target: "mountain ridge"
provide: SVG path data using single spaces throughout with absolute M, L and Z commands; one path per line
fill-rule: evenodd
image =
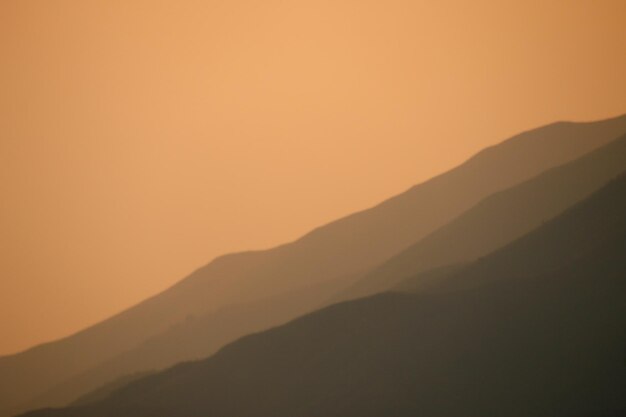
M 592 123 L 558 123 L 520 134 L 470 158 L 466 163 L 419 185 L 368 210 L 359 212 L 316 229 L 294 242 L 269 250 L 236 254 L 220 257 L 163 292 L 107 320 L 65 339 L 34 348 L 21 354 L 0 358 L 0 404 L 12 411 L 23 410 L 33 398 L 60 383 L 138 344 L 190 315 L 207 314 L 229 304 L 248 301 L 278 294 L 323 280 L 344 277 L 355 271 L 374 266 L 438 227 L 493 192 L 510 186 L 553 166 L 572 159 L 600 146 L 626 130 L 626 115 L 613 119 Z M 74 398 L 65 397 L 51 400 L 50 405 L 66 403 Z M 368 242 L 360 237 L 370 237 Z
M 385 293 L 337 304 L 268 331 L 244 337 L 203 361 L 185 363 L 127 385 L 102 401 L 88 406 L 31 412 L 24 417 L 131 417 L 176 415 L 194 417 L 210 413 L 227 417 L 347 416 L 469 416 L 568 417 L 582 415 L 606 415 L 626 408 L 626 371 L 624 365 L 626 310 L 622 295 L 626 289 L 626 217 L 626 175 L 619 176 L 597 192 L 535 230 L 453 275 L 456 279 L 431 293 Z M 476 285 L 457 285 L 470 282 Z
M 440 268 L 452 264 L 468 262 L 488 253 L 523 235 L 586 197 L 626 170 L 626 134 L 608 144 L 565 164 L 552 168 L 508 189 L 498 191 L 482 200 L 473 207 L 372 270 L 348 289 L 344 297 L 355 298 L 391 288 L 405 276 Z

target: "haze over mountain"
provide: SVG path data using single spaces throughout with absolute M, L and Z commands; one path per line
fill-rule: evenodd
M 227 306 L 215 312 L 196 317 L 191 316 L 133 348 L 123 352 L 61 383 L 28 403 L 28 408 L 33 409 L 65 399 L 67 403 L 82 393 L 86 393 L 87 398 L 91 397 L 90 391 L 112 381 L 113 386 L 118 386 L 120 381 L 133 379 L 137 373 L 147 370 L 161 369 L 183 361 L 207 357 L 225 345 L 245 335 L 266 329 L 302 315 L 325 305 L 324 301 L 328 300 L 354 282 L 353 276 L 310 286 L 273 297 L 239 305 Z M 101 391 L 107 392 L 109 388 L 105 386 Z
M 250 335 L 230 345 L 206 360 L 182 364 L 132 383 L 116 391 L 102 401 L 81 407 L 30 412 L 27 417 L 109 417 L 176 416 L 189 417 L 208 415 L 248 417 L 329 416 L 424 416 L 547 417 L 608 416 L 626 412 L 624 353 L 626 349 L 626 304 L 623 297 L 626 287 L 626 175 L 622 175 L 591 196 L 530 233 L 457 272 L 425 292 L 380 295 L 335 305 L 262 333 Z
M 461 163 L 477 151 L 526 129 L 560 120 L 591 121 L 623 114 L 626 101 L 624 48 L 626 3 L 622 0 L 528 2 L 524 1 L 293 0 L 159 0 L 50 0 L 0 1 L 0 189 L 2 193 L 0 215 L 0 355 L 15 353 L 45 341 L 55 340 L 95 324 L 163 290 L 218 255 L 251 249 L 266 249 L 294 239 L 317 226 L 372 205 Z
M 625 131 L 626 116 L 597 123 L 559 123 L 522 134 L 480 153 L 460 167 L 420 185 L 371 209 L 353 215 L 315 230 L 297 241 L 271 250 L 231 255 L 217 259 L 167 291 L 109 320 L 61 341 L 41 346 L 18 355 L 0 358 L 0 404 L 9 410 L 23 410 L 29 407 L 29 402 L 57 385 L 135 346 L 193 315 L 204 315 L 232 305 L 252 303 L 334 280 L 349 280 L 353 275 L 373 267 L 446 223 L 490 194 L 522 182 L 552 167 L 572 160 L 607 143 Z M 68 403 L 83 392 L 72 391 L 46 400 L 49 405 Z M 82 386 L 86 391 L 96 387 Z M 274 322 L 287 318 L 276 317 Z
M 477 205 L 368 273 L 355 284 L 336 298 L 356 298 L 391 289 L 405 278 L 422 272 L 464 263 L 477 259 L 523 235 L 589 195 L 626 170 L 626 134 L 613 142 L 562 166 L 553 168 L 525 182 L 487 197 Z
M 96 387 L 121 375 L 166 367 L 181 361 L 206 357 L 228 343 L 244 335 L 278 325 L 328 304 L 330 299 L 339 301 L 392 288 L 405 277 L 436 268 L 471 261 L 496 249 L 523 235 L 589 195 L 626 170 L 626 134 L 621 137 L 571 162 L 548 170 L 529 180 L 488 197 L 458 217 L 363 276 L 359 274 L 344 280 L 335 280 L 244 305 L 234 305 L 204 316 L 190 318 L 135 347 L 59 385 L 31 403 L 33 408 L 59 397 L 68 397 L 89 387 Z

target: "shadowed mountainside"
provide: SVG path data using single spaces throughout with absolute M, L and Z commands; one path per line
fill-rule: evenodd
M 84 391 L 86 387 L 99 387 L 103 381 L 119 380 L 119 375 L 130 374 L 144 370 L 162 369 L 185 360 L 200 359 L 209 356 L 225 345 L 245 335 L 267 329 L 284 323 L 292 319 L 320 308 L 321 303 L 354 282 L 354 279 L 341 280 L 337 279 L 247 304 L 228 306 L 213 313 L 198 317 L 191 317 L 141 344 L 81 374 L 54 388 L 43 396 L 30 403 L 34 409 L 40 404 L 47 404 L 49 399 L 70 395 L 75 392 Z
M 525 182 L 490 196 L 449 223 L 408 248 L 368 273 L 353 286 L 342 294 L 343 298 L 357 298 L 390 289 L 409 276 L 451 265 L 469 262 L 487 254 L 527 233 L 589 195 L 626 170 L 626 134 L 611 143 L 576 160 L 549 170 Z
M 114 317 L 65 339 L 39 346 L 19 354 L 0 358 L 0 403 L 6 414 L 30 408 L 34 398 L 40 398 L 54 387 L 134 347 L 192 316 L 203 316 L 232 305 L 242 305 L 296 291 L 318 283 L 345 278 L 375 266 L 446 223 L 488 195 L 526 180 L 549 168 L 570 161 L 614 139 L 626 130 L 626 116 L 593 123 L 558 123 L 521 134 L 496 146 L 484 150 L 459 167 L 417 186 L 373 208 L 352 215 L 317 229 L 294 242 L 269 250 L 228 255 L 215 260 L 164 292 Z M 83 386 L 48 397 L 41 405 L 56 405 L 65 404 L 97 386 Z
M 626 304 L 623 297 L 626 286 L 626 175 L 621 176 L 593 195 L 527 235 L 453 274 L 427 292 L 386 294 L 335 305 L 263 333 L 248 336 L 232 344 L 207 360 L 182 364 L 161 373 L 138 380 L 117 391 L 103 401 L 87 406 L 27 413 L 28 417 L 114 417 L 170 416 L 193 417 L 207 415 L 250 417 L 412 416 L 563 417 L 612 414 L 626 409 L 626 356 Z
M 557 215 L 603 186 L 610 180 L 626 170 L 626 134 L 620 138 L 567 164 L 549 170 L 523 183 L 489 197 L 454 220 L 365 276 L 355 288 L 361 291 L 366 284 L 370 294 L 393 287 L 405 277 L 433 270 L 415 282 L 422 287 L 436 283 L 442 276 L 456 270 L 456 265 L 468 262 L 486 254 L 512 241 Z M 149 369 L 161 369 L 185 359 L 199 359 L 215 353 L 218 349 L 244 335 L 272 327 L 324 306 L 323 302 L 337 297 L 337 293 L 354 295 L 355 286 L 348 291 L 343 288 L 353 283 L 354 279 L 344 281 L 338 280 L 245 305 L 226 307 L 218 312 L 197 318 L 191 318 L 173 328 L 55 388 L 48 396 L 58 396 L 61 389 L 71 394 L 81 387 L 95 386 L 102 381 L 112 380 L 117 375 Z M 45 404 L 48 398 L 44 397 L 38 403 Z

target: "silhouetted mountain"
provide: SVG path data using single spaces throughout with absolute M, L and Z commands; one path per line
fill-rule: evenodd
M 186 417 L 210 415 L 248 417 L 379 416 L 468 417 L 532 417 L 609 416 L 626 409 L 626 305 L 624 298 L 626 285 L 626 174 L 590 197 L 524 237 L 457 272 L 426 293 L 388 293 L 332 306 L 280 327 L 238 340 L 207 360 L 182 364 L 156 375 L 144 378 L 116 391 L 101 402 L 82 407 L 28 413 L 27 417 L 108 417 L 177 416 Z
M 447 224 L 371 271 L 340 296 L 344 298 L 356 298 L 391 289 L 406 277 L 445 266 L 469 262 L 487 254 L 527 233 L 602 187 L 611 179 L 626 171 L 626 134 L 609 144 L 562 166 L 553 168 L 527 181 L 488 197 L 475 206 Z M 420 285 L 425 285 L 433 279 L 424 277 L 419 280 Z
M 39 404 L 46 404 L 46 400 L 81 390 L 86 386 L 97 386 L 103 381 L 113 380 L 117 375 L 128 374 L 137 370 L 158 369 L 180 362 L 182 357 L 187 360 L 204 358 L 214 353 L 220 348 L 244 335 L 270 328 L 317 309 L 321 300 L 328 299 L 354 282 L 354 279 L 337 279 L 276 296 L 246 304 L 225 307 L 214 313 L 198 317 L 191 317 L 141 344 L 61 384 L 31 403 L 35 407 Z M 95 396 L 101 395 L 104 390 L 97 388 Z M 111 390 L 108 385 L 103 392 Z M 93 397 L 87 393 L 87 398 Z
M 81 406 L 98 402 L 106 398 L 113 392 L 125 386 L 134 381 L 144 377 L 153 373 L 153 372 L 148 371 L 134 374 L 129 374 L 110 382 L 87 394 L 78 398 L 78 399 L 71 404 L 71 406 Z
M 521 236 L 591 194 L 626 169 L 626 134 L 620 138 L 565 165 L 551 169 L 523 183 L 489 197 L 468 211 L 373 271 L 360 281 L 356 289 L 363 289 L 364 284 L 369 284 L 368 289 L 373 292 L 392 287 L 405 277 L 429 270 L 420 276 L 418 283 L 422 288 L 459 269 L 458 265 L 486 254 Z M 323 306 L 320 300 L 332 298 L 339 289 L 352 283 L 352 278 L 344 281 L 338 280 L 240 306 L 231 306 L 203 317 L 191 318 L 138 346 L 56 387 L 47 396 L 57 396 L 61 390 L 74 393 L 78 387 L 91 386 L 120 374 L 146 369 L 157 369 L 178 362 L 180 358 L 199 359 L 211 355 L 221 347 L 243 335 L 273 327 Z M 347 294 L 353 294 L 355 288 L 351 287 Z M 40 402 L 46 404 L 45 397 Z
M 315 230 L 295 242 L 269 250 L 236 254 L 218 258 L 168 290 L 110 319 L 66 339 L 40 346 L 20 354 L 0 358 L 0 405 L 9 410 L 23 410 L 35 405 L 55 405 L 67 403 L 98 386 L 132 371 L 125 369 L 92 385 L 85 383 L 67 390 L 51 391 L 54 387 L 82 374 L 184 321 L 188 316 L 205 316 L 233 305 L 246 305 L 333 280 L 346 278 L 375 266 L 446 223 L 488 195 L 526 180 L 552 167 L 572 160 L 614 139 L 626 130 L 626 116 L 597 123 L 559 123 L 522 134 L 480 153 L 459 167 L 413 188 L 371 209 L 357 213 Z M 167 359 L 158 359 L 162 366 L 187 358 L 187 349 L 181 348 L 181 353 L 167 352 Z M 223 338 L 215 327 L 215 339 L 233 339 L 246 333 Z M 46 399 L 42 402 L 33 402 L 34 398 Z

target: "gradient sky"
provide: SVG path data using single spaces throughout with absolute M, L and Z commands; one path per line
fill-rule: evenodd
M 295 238 L 312 227 L 376 203 L 458 163 L 476 151 L 520 131 L 558 120 L 594 120 L 626 113 L 626 3 L 622 0 L 479 1 L 311 0 L 282 1 L 140 0 L 7 0 L 0 4 L 0 354 L 14 352 L 73 332 L 117 312 L 169 286 L 215 256 L 230 251 L 268 247 Z

